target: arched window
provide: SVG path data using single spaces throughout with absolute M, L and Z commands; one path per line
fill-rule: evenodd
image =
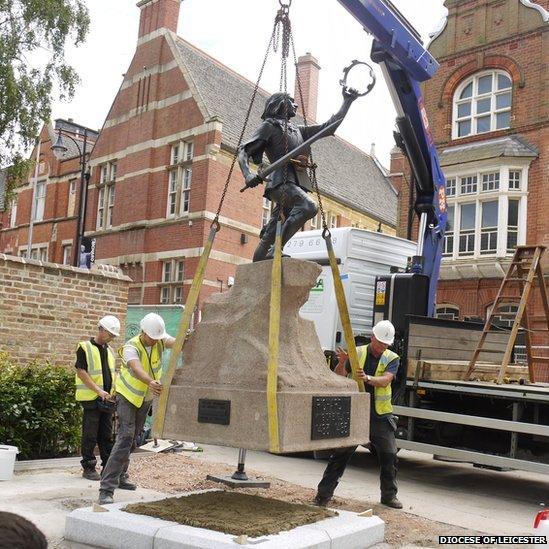
M 516 316 L 518 312 L 518 305 L 514 304 L 504 303 L 499 305 L 497 310 L 492 319 L 492 324 L 504 328 L 511 328 L 514 322 Z M 486 313 L 487 317 L 491 314 L 493 307 L 493 303 L 486 308 Z
M 452 320 L 459 320 L 459 307 L 453 305 L 447 304 L 443 304 L 436 307 L 436 318 Z
M 453 139 L 472 135 L 481 134 L 510 127 L 512 88 L 512 81 L 508 74 L 499 70 L 492 70 L 478 73 L 464 80 L 458 87 L 454 95 L 453 110 Z

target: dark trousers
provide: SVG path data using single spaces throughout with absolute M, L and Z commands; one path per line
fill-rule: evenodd
M 370 428 L 370 441 L 376 452 L 380 467 L 380 481 L 381 501 L 389 500 L 396 496 L 398 490 L 396 478 L 397 474 L 397 451 L 395 435 L 395 430 L 387 418 L 372 418 Z M 357 446 L 335 449 L 330 457 L 322 479 L 318 486 L 317 494 L 320 498 L 327 499 L 331 498 Z
M 301 187 L 293 183 L 287 183 L 281 185 L 270 191 L 269 198 L 276 203 L 269 221 L 262 231 L 260 242 L 254 253 L 253 260 L 254 262 L 263 260 L 274 243 L 276 235 L 276 227 L 281 208 L 283 209 L 284 221 L 282 227 L 282 248 L 290 239 L 305 223 L 316 215 L 318 210 L 314 202 Z
M 106 465 L 113 445 L 112 438 L 112 426 L 113 414 L 108 412 L 101 411 L 91 402 L 82 403 L 83 410 L 81 450 L 82 456 L 81 464 L 84 470 L 94 470 L 97 462 L 95 454 L 95 446 L 97 445 L 99 449 L 102 468 Z
M 127 471 L 129 466 L 130 454 L 136 447 L 136 439 L 143 429 L 146 418 L 151 405 L 153 401 L 144 401 L 140 407 L 138 408 L 121 395 L 117 395 L 118 430 L 115 443 L 113 447 L 108 461 L 101 476 L 100 489 L 108 491 L 112 493 L 118 486 L 120 477 L 127 477 Z

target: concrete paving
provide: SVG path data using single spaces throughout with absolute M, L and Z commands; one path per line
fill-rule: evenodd
M 529 533 L 540 502 L 549 503 L 549 478 L 531 473 L 513 472 L 500 472 L 476 469 L 470 465 L 435 461 L 430 456 L 408 451 L 400 451 L 399 494 L 406 512 L 445 523 L 496 535 Z M 66 515 L 75 508 L 89 506 L 98 496 L 98 483 L 85 480 L 70 468 L 78 467 L 78 459 L 54 463 L 55 469 L 49 469 L 50 463 L 43 464 L 47 469 L 29 470 L 28 465 L 20 464 L 13 480 L 0 482 L 0 510 L 15 512 L 32 520 L 53 542 L 50 547 L 61 547 Z M 249 452 L 246 462 L 248 468 L 307 487 L 316 488 L 326 463 L 301 457 L 277 456 L 262 452 Z M 364 450 L 359 450 L 345 473 L 336 494 L 374 502 L 378 501 L 378 470 L 375 458 Z M 238 450 L 226 447 L 204 446 L 204 453 L 190 454 L 196 459 L 221 462 L 236 466 Z M 139 501 L 150 496 L 162 496 L 159 492 L 139 488 L 136 492 L 116 490 L 116 502 Z
M 478 469 L 469 464 L 440 462 L 425 454 L 403 450 L 399 454 L 399 498 L 403 503 L 406 512 L 444 523 L 496 535 L 530 533 L 535 515 L 541 502 L 549 505 L 549 478 L 545 475 L 515 471 L 505 472 Z M 247 452 L 246 466 L 263 473 L 310 488 L 316 488 L 327 462 L 297 457 L 276 456 L 262 452 Z M 364 449 L 360 449 L 354 456 L 339 485 L 336 495 L 375 502 L 379 500 L 379 485 L 377 459 Z M 201 459 L 236 464 L 238 451 L 232 448 L 205 445 L 203 454 L 195 454 L 196 459 Z
M 90 506 L 97 500 L 99 483 L 86 480 L 76 473 L 67 468 L 54 470 L 35 470 L 16 473 L 12 480 L 0 482 L 0 510 L 7 511 L 22 515 L 30 520 L 40 528 L 51 542 L 51 547 L 64 547 L 61 541 L 64 534 L 66 514 L 77 508 Z M 135 502 L 149 496 L 162 496 L 161 492 L 156 492 L 152 490 L 140 489 L 136 491 L 116 490 L 116 500 L 120 502 Z

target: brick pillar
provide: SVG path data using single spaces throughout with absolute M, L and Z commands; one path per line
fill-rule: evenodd
M 162 28 L 166 28 L 175 33 L 177 30 L 181 0 L 140 0 L 137 4 L 141 11 L 138 38 Z
M 297 74 L 301 83 L 301 87 L 303 96 L 303 106 L 301 103 L 301 99 L 299 91 L 297 76 L 296 78 L 294 98 L 298 106 L 298 113 L 302 116 L 305 111 L 308 122 L 315 122 L 317 113 L 318 87 L 318 83 L 320 67 L 316 58 L 311 55 L 308 51 L 306 54 L 298 58 L 297 69 Z
M 390 164 L 390 169 L 389 178 L 392 184 L 398 192 L 397 221 L 397 236 L 407 238 L 408 236 L 408 220 L 410 208 L 410 196 L 411 174 L 410 166 L 406 158 L 398 147 L 394 147 L 391 151 Z

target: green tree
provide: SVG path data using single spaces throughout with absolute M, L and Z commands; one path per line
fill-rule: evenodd
M 82 0 L 0 0 L 0 166 L 14 166 L 10 171 L 16 175 L 21 173 L 22 153 L 27 150 L 36 138 L 43 123 L 50 119 L 52 98 L 57 85 L 59 98 L 66 100 L 71 98 L 79 81 L 76 71 L 65 60 L 65 46 L 71 43 L 77 46 L 83 42 L 89 29 L 89 17 L 87 8 Z

